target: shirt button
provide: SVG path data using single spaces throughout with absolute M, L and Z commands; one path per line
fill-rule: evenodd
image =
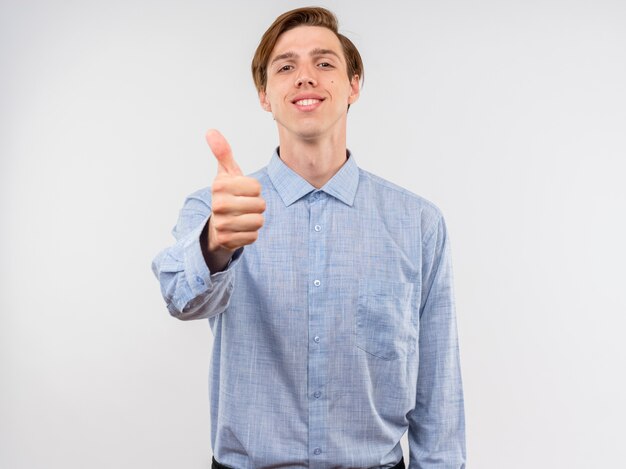
M 196 277 L 196 282 L 200 285 L 204 285 L 204 280 L 199 276 Z
M 318 343 L 320 342 L 320 338 L 319 336 L 315 336 L 314 339 L 315 342 Z
M 314 282 L 313 282 L 316 287 L 319 287 L 321 284 L 322 283 L 318 280 L 314 280 Z
M 314 394 L 315 399 L 316 398 L 319 398 L 321 396 L 321 392 L 320 391 L 316 391 Z
M 319 225 L 315 225 L 314 230 L 315 228 L 316 233 L 317 232 L 321 231 L 321 226 Z
M 322 451 L 321 448 L 315 448 L 314 450 L 314 454 L 317 455 L 321 454 Z

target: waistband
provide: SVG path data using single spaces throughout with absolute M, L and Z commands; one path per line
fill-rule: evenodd
M 234 469 L 227 466 L 223 465 L 217 462 L 215 458 L 213 456 L 212 461 L 212 469 Z M 404 459 L 401 459 L 396 465 L 389 469 L 405 469 Z

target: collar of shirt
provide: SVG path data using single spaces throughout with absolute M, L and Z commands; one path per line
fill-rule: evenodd
M 268 166 L 268 174 L 271 181 L 285 205 L 289 206 L 304 196 L 317 189 L 290 168 L 280 159 L 276 149 Z M 333 177 L 319 190 L 324 192 L 334 197 L 349 206 L 353 205 L 359 181 L 359 170 L 353 155 L 348 150 L 348 157 L 346 161 Z

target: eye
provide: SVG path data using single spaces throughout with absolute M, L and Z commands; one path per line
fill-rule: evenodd
M 293 67 L 292 65 L 284 65 L 278 69 L 279 74 L 281 72 L 288 71 L 294 68 Z
M 327 62 L 323 62 L 318 64 L 318 66 L 321 68 L 332 68 L 333 66 L 333 65 Z

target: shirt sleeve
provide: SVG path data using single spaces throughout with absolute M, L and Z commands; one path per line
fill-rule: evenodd
M 176 243 L 157 254 L 152 263 L 152 270 L 160 283 L 162 295 L 171 315 L 182 320 L 202 319 L 218 315 L 226 310 L 233 290 L 234 282 L 234 272 L 244 248 L 237 249 L 225 270 L 214 273 L 210 272 L 203 257 L 200 241 L 201 234 L 211 214 L 210 203 L 210 189 L 194 193 L 187 198 L 180 212 L 177 224 L 172 231 Z
M 409 414 L 409 428 L 408 435 L 410 459 L 409 469 L 465 469 L 465 430 L 464 407 L 457 332 L 450 247 L 444 218 L 440 215 L 434 227 L 424 238 L 422 265 L 422 301 L 420 305 L 419 363 L 415 409 Z

